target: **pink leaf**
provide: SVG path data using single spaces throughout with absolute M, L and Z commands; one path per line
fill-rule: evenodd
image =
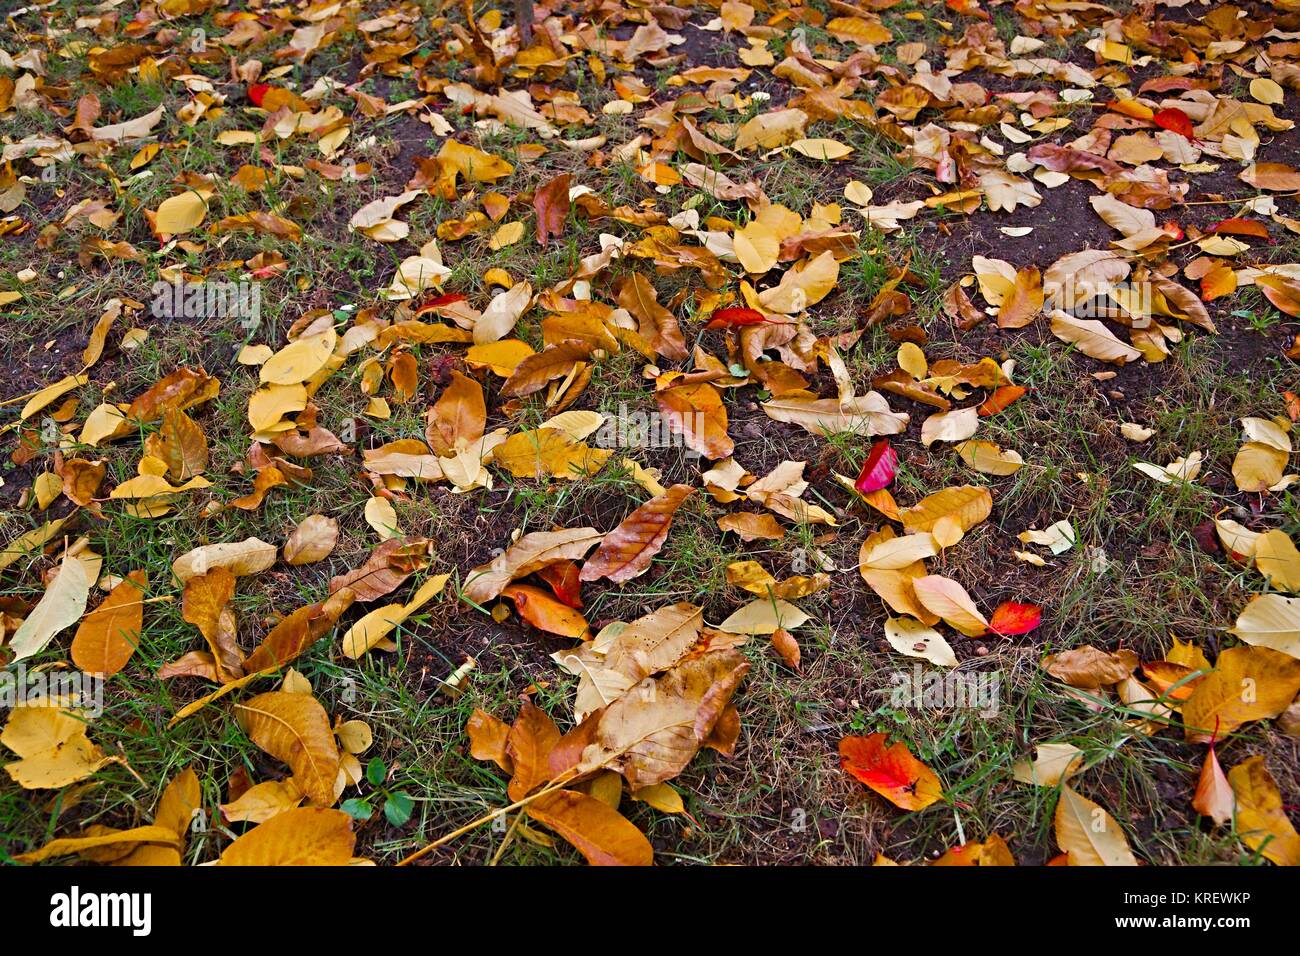
M 898 455 L 890 445 L 888 439 L 883 439 L 874 444 L 869 453 L 855 482 L 855 490 L 864 495 L 886 488 L 894 479 L 897 467 Z

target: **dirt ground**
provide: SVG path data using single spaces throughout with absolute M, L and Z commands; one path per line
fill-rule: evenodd
M 604 136 L 600 157 L 551 145 L 516 127 L 484 129 L 443 94 L 446 81 L 479 84 L 467 53 L 446 46 L 465 14 L 453 4 L 347 2 L 323 21 L 257 7 L 268 38 L 249 47 L 221 46 L 233 8 L 207 2 L 160 24 L 130 0 L 95 27 L 74 24 L 75 3 L 57 3 L 0 37 L 2 79 L 30 73 L 12 60 L 42 23 L 73 31 L 44 46 L 36 104 L 3 111 L 5 147 L 35 135 L 66 137 L 81 96 L 97 95 L 104 125 L 167 107 L 148 177 L 130 179 L 140 141 L 61 163 L 53 185 L 26 151 L 4 167 L 28 185 L 0 242 L 0 289 L 20 293 L 4 304 L 0 542 L 68 517 L 58 540 L 0 571 L 0 623 L 15 623 L 40 599 L 65 543 L 84 535 L 109 574 L 148 570 L 150 603 L 134 658 L 109 680 L 90 738 L 119 761 L 66 788 L 27 790 L 0 774 L 0 860 L 91 828 L 146 825 L 167 782 L 193 765 L 212 818 L 251 783 L 287 779 L 287 765 L 256 746 L 232 716 L 244 689 L 171 727 L 171 716 L 215 687 L 201 677 L 156 678 L 158 668 L 205 644 L 182 614 L 181 588 L 166 568 L 190 548 L 254 536 L 279 544 L 311 512 L 338 520 L 339 544 L 324 561 L 241 578 L 235 597 L 241 650 L 250 653 L 285 615 L 326 595 L 330 579 L 360 565 L 379 541 L 363 510 L 377 485 L 359 452 L 424 434 L 423 412 L 443 394 L 452 368 L 485 384 L 488 429 L 537 427 L 542 402 L 501 399 L 501 379 L 466 365 L 464 344 L 414 344 L 420 390 L 385 418 L 370 416 L 356 361 L 331 376 L 312 397 L 327 429 L 353 428 L 349 452 L 310 458 L 311 480 L 274 489 L 258 509 L 210 509 L 252 490 L 247 402 L 259 370 L 235 359 L 246 344 L 284 347 L 302 316 L 334 309 L 341 328 L 369 307 L 389 321 L 410 308 L 381 298 L 398 265 L 495 188 L 512 200 L 508 219 L 532 217 L 531 193 L 565 170 L 612 207 L 641 204 L 673 217 L 701 192 L 683 184 L 661 192 L 611 152 L 654 126 L 639 123 L 653 109 L 711 88 L 672 80 L 690 67 L 743 68 L 741 33 L 707 28 L 724 10 L 664 7 L 671 63 L 643 57 L 620 75 L 642 79 L 649 96 L 627 115 L 601 109 L 619 96 L 593 76 L 586 50 L 545 76 L 506 76 L 501 88 L 573 92 L 590 119 L 563 127 L 562 140 Z M 1016 783 L 1010 768 L 1047 741 L 1077 746 L 1087 768 L 1071 785 L 1115 817 L 1142 864 L 1259 864 L 1264 857 L 1192 808 L 1205 747 L 1187 742 L 1177 722 L 1146 735 L 1118 700 L 1090 708 L 1041 668 L 1043 655 L 1088 645 L 1159 662 L 1177 637 L 1217 659 L 1244 604 L 1266 588 L 1259 574 L 1224 555 L 1214 518 L 1300 538 L 1296 491 L 1241 492 L 1232 475 L 1244 417 L 1287 417 L 1286 393 L 1300 391 L 1300 366 L 1287 357 L 1300 325 L 1251 286 L 1204 303 L 1217 334 L 1184 323 L 1164 362 L 1101 363 L 1054 337 L 1044 316 L 1022 328 L 962 327 L 942 307 L 946 292 L 972 274 L 977 255 L 1045 271 L 1063 256 L 1122 238 L 1089 205 L 1098 183 L 1076 176 L 1012 211 L 927 209 L 892 233 L 863 232 L 836 285 L 806 316 L 817 337 L 855 336 L 844 357 L 859 395 L 896 368 L 900 341 L 918 341 L 929 361 L 1010 363 L 1027 396 L 983 424 L 979 437 L 1019 451 L 1027 464 L 1008 478 L 977 474 L 945 445 L 921 443 L 929 406 L 891 393 L 888 404 L 912 419 L 892 441 L 900 460 L 893 494 L 906 506 L 947 485 L 976 484 L 992 491 L 993 513 L 929 569 L 958 579 L 980 609 L 1021 601 L 1043 608 L 1042 626 L 1021 636 L 950 637 L 960 673 L 998 680 L 995 709 L 895 707 L 889 689 L 922 662 L 899 654 L 884 637 L 889 610 L 857 570 L 863 538 L 888 522 L 836 478 L 856 476 L 873 440 L 861 434 L 821 435 L 768 418 L 754 382 L 724 392 L 734 459 L 755 477 L 793 460 L 836 526 L 788 522 L 783 540 L 745 542 L 717 527 L 721 515 L 763 507 L 694 493 L 647 572 L 626 583 L 585 583 L 583 613 L 593 632 L 674 602 L 691 602 L 716 626 L 751 596 L 728 581 L 728 564 L 756 560 L 777 580 L 828 568 L 830 586 L 803 598 L 797 670 L 755 634 L 743 649 L 751 668 L 734 699 L 742 727 L 731 757 L 704 749 L 671 784 L 685 802 L 678 815 L 623 796 L 621 810 L 651 840 L 657 863 L 867 865 L 879 857 L 920 865 L 959 845 L 1002 837 L 1020 865 L 1048 864 L 1062 852 L 1053 827 L 1058 790 Z M 709 462 L 681 447 L 616 449 L 610 466 L 589 481 L 523 480 L 497 470 L 490 490 L 411 482 L 396 495 L 402 534 L 433 540 L 432 572 L 454 575 L 446 593 L 400 627 L 395 651 L 348 660 L 337 640 L 357 611 L 293 662 L 331 717 L 368 723 L 381 777 L 345 791 L 377 811 L 355 822 L 356 854 L 388 865 L 506 803 L 507 772 L 471 756 L 465 721 L 478 709 L 510 723 L 526 696 L 569 730 L 575 681 L 551 657 L 575 642 L 455 598 L 466 578 L 524 532 L 590 526 L 607 533 L 651 496 L 619 462 L 627 453 L 667 485 L 699 482 Z M 93 511 L 62 496 L 41 510 L 32 487 L 54 467 L 54 450 L 18 412 L 30 394 L 80 370 L 93 327 L 113 298 L 146 303 L 164 269 L 237 280 L 259 253 L 281 259 L 262 282 L 262 326 L 252 335 L 227 318 L 158 319 L 145 308 L 117 322 L 66 420 L 67 455 L 105 460 L 108 476 Z M 179 498 L 169 516 L 137 518 L 107 491 L 135 476 L 142 443 L 75 444 L 84 416 L 103 401 L 128 401 L 180 367 L 201 368 L 221 381 L 220 396 L 189 411 L 210 442 L 209 488 Z M 900 43 L 919 42 L 936 71 L 965 31 L 989 25 L 1000 39 L 1039 34 L 1062 5 L 986 3 L 983 17 L 916 0 L 892 4 L 754 4 L 781 62 L 800 23 L 818 60 L 836 64 L 866 51 L 825 31 L 828 18 L 869 13 L 893 32 L 850 97 L 870 103 L 915 68 L 898 57 Z M 749 151 L 727 173 L 807 218 L 814 204 L 840 203 L 853 225 L 845 184 L 867 182 L 881 207 L 950 191 L 876 127 L 816 118 L 807 133 L 855 146 L 846 161 L 821 164 L 788 151 Z M 439 244 L 450 273 L 441 290 L 487 305 L 493 267 L 542 289 L 568 278 L 607 232 L 636 243 L 638 225 L 573 213 L 560 240 L 490 248 L 491 229 Z M 341 153 L 325 158 L 307 137 L 229 149 L 220 134 L 262 127 L 236 68 L 254 57 L 290 69 L 261 80 L 303 93 L 326 77 L 352 129 Z M 447 138 L 511 159 L 513 176 L 450 200 L 426 194 L 395 217 L 411 224 L 407 238 L 380 244 L 348 227 L 363 204 L 402 192 Z M 876 732 L 901 741 L 944 782 L 945 800 L 914 814 L 898 810 L 840 769 L 840 738 Z M 161 244 L 146 218 L 187 174 L 211 174 L 224 216 L 271 208 L 303 227 L 299 241 L 244 230 Z M 1188 237 L 1153 259 L 1183 269 L 1202 252 L 1192 243 L 1258 193 L 1237 177 L 1243 164 L 1223 159 L 1212 172 L 1161 164 L 1187 195 L 1153 213 Z M 726 358 L 736 333 L 702 328 L 703 276 L 622 261 L 593 280 L 593 298 L 613 302 L 616 278 L 640 271 L 682 321 L 687 341 Z M 1279 720 L 1247 723 L 1217 744 L 1224 769 L 1262 754 L 1292 822 L 1299 821 L 1300 741 Z M 582 863 L 565 841 L 484 826 L 425 855 L 422 863 Z M 1090 7 L 1052 42 L 1052 55 L 1098 77 L 1120 68 L 1083 45 L 1115 16 L 1188 26 L 1219 7 Z M 573 411 L 654 411 L 646 357 L 628 348 L 603 360 Z M 558 37 L 589 23 L 611 41 L 628 41 L 658 7 L 538 3 Z M 788 105 L 806 91 L 762 65 L 736 87 L 744 112 L 710 102 L 700 116 L 720 126 Z M 1088 132 L 1110 96 L 1171 72 L 1158 51 L 1067 113 L 1073 125 L 1034 140 L 1064 143 Z M 143 43 L 167 81 L 95 74 L 75 41 L 112 50 Z M 1261 216 L 1269 232 L 1232 266 L 1294 264 L 1300 256 L 1296 231 Z M 952 78 L 999 94 L 1068 89 L 1068 83 L 974 68 Z M 1195 483 L 1158 484 L 1131 467 L 1138 461 L 1164 464 L 1199 449 L 1206 463 Z M 190 836 L 185 862 L 213 861 L 248 825 L 226 822 Z M 281 53 L 293 32 L 340 15 L 347 23 L 307 57 Z M 1071 520 L 1078 542 L 1062 555 L 1024 546 L 1019 534 Z M 1259 130 L 1258 162 L 1295 163 L 1300 130 Z M 183 124 L 177 112 L 198 97 L 190 72 L 227 97 L 218 115 Z M 869 323 L 872 300 L 903 267 L 909 309 Z M 63 222 L 84 200 L 108 201 L 120 216 L 104 231 Z M 1281 5 L 1241 3 L 1242 20 L 1276 19 L 1279 35 L 1300 30 L 1300 14 Z M 246 164 L 279 170 L 272 190 L 249 197 L 229 184 Z M 1237 90 L 1256 63 L 1201 63 L 1220 94 Z M 359 183 L 326 178 L 307 161 L 371 163 Z M 174 33 L 204 24 L 214 53 L 178 54 Z M 69 629 L 27 664 L 69 668 Z M 133 243 L 137 259 L 86 254 L 87 236 Z M 411 817 L 396 825 L 377 810 L 393 791 L 413 799 Z M 418 97 L 424 107 L 376 116 L 346 87 L 390 105 Z M 745 204 L 704 199 L 699 213 L 748 222 Z M 514 54 L 513 11 L 504 8 L 494 47 Z M 540 350 L 540 307 L 512 333 Z M 825 367 L 808 374 L 811 393 L 834 396 L 837 382 Z M 1295 78 L 1273 115 L 1300 119 Z M 903 125 L 952 124 L 941 104 Z M 472 658 L 462 693 L 449 693 L 445 679 Z M 390 15 L 404 24 L 367 34 L 355 25 Z M 1124 438 L 1121 422 L 1154 429 L 1147 443 Z M 454 127 L 448 138 L 420 116 L 432 112 Z M 1296 217 L 1296 195 L 1280 195 L 1278 213 Z M 1047 559 L 1043 568 L 1013 557 L 1026 549 Z M 664 163 L 692 162 L 685 150 L 667 149 Z

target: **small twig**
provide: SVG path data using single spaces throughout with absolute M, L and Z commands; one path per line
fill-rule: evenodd
M 470 832 L 497 817 L 526 806 L 532 802 L 561 788 L 573 779 L 573 772 L 569 771 L 538 792 L 520 799 L 509 805 L 493 811 L 445 835 L 406 857 L 397 863 L 398 866 L 405 866 L 416 861 L 437 848 L 466 833 Z
M 1261 193 L 1251 197 L 1241 197 L 1229 199 L 1211 200 L 1183 202 L 1178 205 L 1186 206 L 1207 205 L 1241 203 L 1247 203 L 1258 199 L 1265 195 Z M 1273 195 L 1270 197 L 1276 199 L 1283 198 L 1293 198 L 1300 197 L 1300 191 L 1290 193 Z
M 499 862 L 510 843 L 516 831 L 522 823 L 525 814 L 522 812 L 516 814 L 510 826 L 489 863 L 489 866 L 496 866 Z

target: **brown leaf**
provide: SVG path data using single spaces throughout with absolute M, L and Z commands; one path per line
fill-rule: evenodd
M 106 466 L 104 461 L 91 462 L 83 459 L 76 458 L 63 461 L 56 469 L 62 480 L 62 490 L 69 500 L 84 507 L 92 502 L 106 474 Z
M 1041 274 L 1036 267 L 1018 270 L 1015 282 L 1007 296 L 1002 303 L 997 316 L 997 323 L 1000 328 L 1012 329 L 1025 327 L 1034 321 L 1043 310 L 1044 296 Z
M 606 535 L 599 548 L 583 566 L 580 578 L 584 583 L 606 578 L 616 583 L 623 583 L 645 572 L 666 539 L 676 511 L 694 490 L 690 485 L 677 484 L 633 511 L 620 525 Z
M 318 562 L 331 554 L 337 543 L 339 532 L 338 522 L 333 519 L 319 514 L 308 515 L 301 521 L 287 539 L 283 549 L 283 556 L 286 563 L 296 566 Z
M 569 192 L 571 176 L 567 173 L 563 173 L 553 179 L 536 191 L 533 202 L 537 215 L 536 229 L 538 242 L 542 247 L 546 247 L 549 238 L 562 236 L 566 219 L 570 208 Z
M 1113 653 L 1100 650 L 1090 645 L 1046 656 L 1042 662 L 1043 668 L 1050 674 L 1070 686 L 1092 690 L 1118 683 L 1130 676 L 1139 663 L 1138 655 L 1124 648 Z
M 771 514 L 756 514 L 749 511 L 725 515 L 717 521 L 721 531 L 732 531 L 739 535 L 744 542 L 761 539 L 768 540 L 781 540 L 786 532 Z
M 520 362 L 500 389 L 500 395 L 505 398 L 522 397 L 538 391 L 551 381 L 569 374 L 577 363 L 588 360 L 591 353 L 590 344 L 581 342 L 567 342 L 559 345 L 546 347 L 542 352 L 529 355 Z
M 351 605 L 355 599 L 352 589 L 343 589 L 326 600 L 304 606 L 283 619 L 264 637 L 262 642 L 245 660 L 245 674 L 250 675 L 289 663 L 333 628 L 339 618 Z
M 244 676 L 243 655 L 237 643 L 235 616 L 228 606 L 235 589 L 235 576 L 225 568 L 217 567 L 186 582 L 182 599 L 182 616 L 185 621 L 196 626 L 207 642 L 213 656 L 219 680 L 223 683 Z
M 361 567 L 331 579 L 328 591 L 333 595 L 346 588 L 353 592 L 357 601 L 366 603 L 387 595 L 403 584 L 410 575 L 428 566 L 433 542 L 422 537 L 394 537 L 383 542 L 375 548 Z
M 184 482 L 204 472 L 208 468 L 209 448 L 206 436 L 198 424 L 183 411 L 170 407 L 163 410 L 162 424 L 157 434 L 150 437 L 147 449 L 167 463 L 169 476 L 174 483 Z
M 468 574 L 461 593 L 466 599 L 478 604 L 483 604 L 495 597 L 511 582 L 559 561 L 581 559 L 592 547 L 603 539 L 603 535 L 594 528 L 585 527 L 551 532 L 535 532 L 524 535 L 493 561 L 473 569 Z
M 660 677 L 642 681 L 602 711 L 587 719 L 598 721 L 591 744 L 584 750 L 579 770 L 591 770 L 604 767 L 620 771 L 634 790 L 665 781 L 681 772 L 713 733 L 738 685 L 750 666 L 742 653 L 730 648 L 687 657 Z
M 486 406 L 482 387 L 477 381 L 453 369 L 451 373 L 451 383 L 445 388 L 437 401 L 429 412 L 425 435 L 430 447 L 441 457 L 450 457 L 457 453 L 457 441 L 474 442 L 483 436 L 486 423 Z
M 689 354 L 687 346 L 676 318 L 658 302 L 654 288 L 647 278 L 638 272 L 624 277 L 618 287 L 618 303 L 637 319 L 641 337 L 658 353 L 671 360 L 678 361 L 686 359 Z
M 168 375 L 132 401 L 125 414 L 127 418 L 148 423 L 159 420 L 166 409 L 184 410 L 216 397 L 219 391 L 219 382 L 201 369 L 184 367 Z

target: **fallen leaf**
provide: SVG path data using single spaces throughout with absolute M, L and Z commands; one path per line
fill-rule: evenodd
M 943 798 L 942 785 L 935 773 L 914 757 L 905 744 L 900 741 L 886 747 L 887 734 L 877 733 L 866 737 L 844 737 L 839 744 L 841 767 L 856 779 L 901 809 L 912 811 L 923 809 Z

